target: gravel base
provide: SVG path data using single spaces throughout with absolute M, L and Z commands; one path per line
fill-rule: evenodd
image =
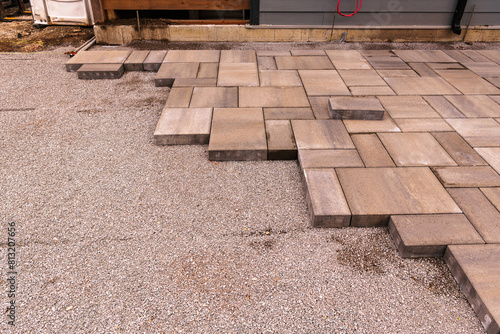
M 206 146 L 157 147 L 153 143 L 153 131 L 168 94 L 169 88 L 154 88 L 154 73 L 126 73 L 121 80 L 84 81 L 64 70 L 66 48 L 35 54 L 0 54 L 0 61 L 0 179 L 2 238 L 7 239 L 7 222 L 16 221 L 18 249 L 17 319 L 15 329 L 8 326 L 6 316 L 0 318 L 1 333 L 175 332 L 196 333 L 232 332 L 267 333 L 341 333 L 364 332 L 407 333 L 484 333 L 482 326 L 441 259 L 400 259 L 385 228 L 312 229 L 309 225 L 304 195 L 296 162 L 209 162 Z M 1 290 L 7 290 L 6 243 L 2 243 Z M 6 306 L 6 292 L 0 298 Z

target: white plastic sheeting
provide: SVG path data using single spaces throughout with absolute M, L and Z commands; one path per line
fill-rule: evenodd
M 92 13 L 90 3 L 88 0 L 30 0 L 32 13 L 35 24 L 52 25 L 92 25 L 93 23 Z

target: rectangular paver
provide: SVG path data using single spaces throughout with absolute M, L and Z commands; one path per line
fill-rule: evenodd
M 357 134 L 350 136 L 355 145 L 358 152 L 366 167 L 395 167 L 395 164 L 376 134 Z
M 177 63 L 182 62 L 193 62 L 197 63 L 206 62 L 214 63 L 219 62 L 220 56 L 220 50 L 170 50 L 165 58 L 163 62 L 173 62 Z
M 299 76 L 297 71 L 293 70 L 280 70 L 276 71 L 272 70 L 270 71 L 260 71 L 260 76 L 261 86 L 303 86 Z
M 500 124 L 493 119 L 489 118 L 485 118 L 481 119 L 445 119 L 472 147 L 500 147 Z
M 456 62 L 456 60 L 448 55 L 444 52 L 440 50 L 392 50 L 397 55 L 404 61 L 408 63 L 413 62 Z
M 500 187 L 489 187 L 487 188 L 482 188 L 480 189 L 483 193 L 489 200 L 497 209 L 499 212 L 500 210 Z
M 162 63 L 155 77 L 155 87 L 172 87 L 172 86 L 176 78 L 196 78 L 198 73 L 199 67 L 199 63 Z
M 149 71 L 156 72 L 158 71 L 167 53 L 167 51 L 159 50 L 153 50 L 155 51 L 150 51 L 150 52 L 146 58 L 143 63 L 143 67 L 145 71 Z
M 379 99 L 382 104 L 390 114 L 392 118 L 440 118 L 440 116 L 422 97 L 418 96 L 380 96 Z
M 493 100 L 489 97 L 485 95 L 455 95 L 453 96 L 448 96 L 446 97 L 454 106 L 460 110 L 462 114 L 469 118 L 492 117 L 500 117 L 500 105 Z
M 277 67 L 280 70 L 333 70 L 334 68 L 331 62 L 328 57 L 324 56 L 276 56 L 275 59 Z
M 212 108 L 164 108 L 157 125 L 154 135 L 155 144 L 160 145 L 201 145 L 208 144 L 209 140 L 212 117 Z
M 437 167 L 433 168 L 434 173 L 445 187 L 464 187 L 462 188 L 471 187 L 493 187 L 500 186 L 500 177 L 490 166 L 462 166 L 458 167 Z
M 394 91 L 388 86 L 384 86 L 350 86 L 349 88 L 353 96 L 377 96 L 396 95 Z
M 438 112 L 441 117 L 446 118 L 464 118 L 465 116 L 454 106 L 443 96 L 423 96 L 427 103 Z
M 300 150 L 298 156 L 299 163 L 302 169 L 311 168 L 326 168 L 349 167 L 365 167 L 357 151 L 352 149 L 321 150 L 315 149 L 310 150 Z
M 351 140 L 341 120 L 292 120 L 292 127 L 298 149 L 355 149 L 354 145 Z
M 382 120 L 343 120 L 344 123 L 349 133 L 368 133 L 391 132 L 399 132 L 401 131 L 397 125 L 386 111 Z
M 236 108 L 238 105 L 238 88 L 234 87 L 194 87 L 193 94 L 191 100 L 190 107 L 199 108 L 209 107 L 222 108 Z
M 263 57 L 259 56 L 258 59 L 258 66 L 259 70 L 277 70 L 277 66 L 274 57 Z
M 422 77 L 438 77 L 438 75 L 435 71 L 430 68 L 424 63 L 409 63 L 410 67 Z
M 297 148 L 292 130 L 290 120 L 266 120 L 265 122 L 268 151 L 268 160 L 297 160 Z
M 460 92 L 442 78 L 438 77 L 393 77 L 384 79 L 398 95 L 449 95 L 460 94 Z
M 300 87 L 239 87 L 239 106 L 242 107 L 310 107 L 304 88 Z
M 334 64 L 336 69 L 344 69 L 348 70 L 361 69 L 371 69 L 371 66 L 361 54 L 358 50 L 326 50 L 325 52 Z
M 93 80 L 94 79 L 120 79 L 124 72 L 123 64 L 83 64 L 77 71 L 79 79 Z
M 402 132 L 419 132 L 442 131 L 453 131 L 450 125 L 444 120 L 440 118 L 430 118 L 426 119 L 422 118 L 418 118 L 414 119 L 410 118 L 399 118 L 394 120 Z
M 124 63 L 124 67 L 126 71 L 142 71 L 145 69 L 144 68 L 143 64 L 150 52 L 149 50 L 136 50 L 131 53 Z
M 468 70 L 436 70 L 436 72 L 464 94 L 500 94 L 500 89 L 499 89 L 479 76 L 472 72 Z M 440 95 L 447 95 L 447 93 L 437 94 Z M 427 95 L 433 95 L 432 93 Z
M 131 53 L 131 51 L 84 51 L 76 54 L 76 55 L 66 62 L 65 66 L 67 71 L 77 71 L 82 65 L 87 64 L 123 64 Z
M 477 148 L 476 150 L 490 165 L 492 167 L 500 174 L 500 148 Z
M 213 78 L 175 78 L 174 82 L 172 87 L 216 87 L 217 83 L 217 79 Z
M 290 120 L 297 119 L 302 120 L 313 119 L 315 118 L 311 108 L 264 108 L 264 116 L 266 120 Z
M 181 87 L 177 88 L 175 87 L 171 89 L 166 102 L 166 107 L 173 108 L 185 108 L 189 107 L 193 90 L 193 87 Z
M 221 53 L 220 63 L 256 63 L 257 61 L 256 54 L 254 50 L 222 50 Z
M 359 70 L 351 69 L 349 70 L 338 70 L 338 72 L 347 86 L 387 86 L 386 82 L 380 76 L 375 70 Z
M 226 63 L 220 63 L 219 68 L 219 72 L 217 84 L 219 86 L 259 86 L 259 76 L 256 63 L 233 63 L 230 62 Z
M 472 166 L 485 165 L 486 163 L 476 151 L 459 135 L 455 132 L 433 132 L 432 134 L 440 144 L 455 161 L 458 165 L 467 166 Z
M 373 97 L 333 97 L 329 99 L 328 105 L 330 117 L 333 119 L 347 119 L 370 120 L 382 120 L 384 115 L 385 111 L 378 99 Z
M 209 78 L 216 79 L 218 74 L 218 68 L 219 64 L 217 63 L 200 63 L 197 78 Z
M 302 80 L 303 84 L 308 96 L 337 95 L 351 95 L 349 90 L 340 77 L 337 71 L 333 70 L 299 70 L 299 74 Z

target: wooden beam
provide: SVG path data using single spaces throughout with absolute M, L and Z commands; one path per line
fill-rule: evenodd
M 250 9 L 250 0 L 102 0 L 102 5 L 105 10 L 246 10 Z

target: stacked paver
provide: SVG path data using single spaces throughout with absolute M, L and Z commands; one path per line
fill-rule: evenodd
M 299 159 L 312 224 L 317 227 L 372 226 L 388 226 L 400 254 L 405 257 L 444 256 L 445 260 L 489 333 L 500 333 L 500 79 L 500 50 L 476 51 L 452 51 L 378 50 L 374 51 L 330 50 L 255 51 L 251 50 L 176 50 L 178 51 L 88 52 L 79 54 L 66 65 L 68 70 L 78 71 L 81 78 L 118 78 L 117 69 L 157 71 L 155 86 L 171 86 L 170 94 L 155 131 L 155 140 L 158 145 L 207 144 L 210 160 L 250 160 Z M 106 64 L 92 73 L 93 66 Z

